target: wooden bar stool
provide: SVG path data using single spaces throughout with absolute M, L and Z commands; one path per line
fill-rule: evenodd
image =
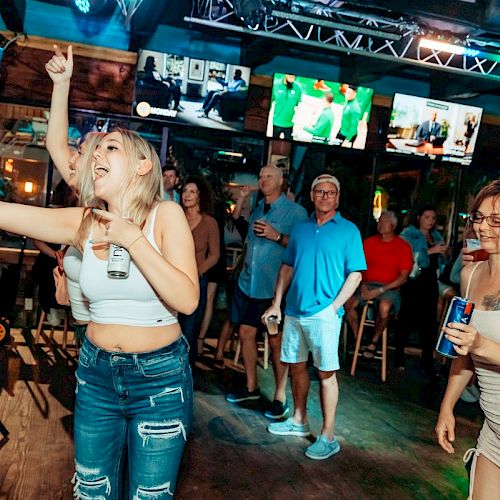
M 263 352 L 263 368 L 267 370 L 269 363 L 269 349 L 268 332 L 263 330 L 263 335 L 264 337 L 263 342 L 257 342 L 257 346 L 258 352 Z M 235 355 L 233 360 L 234 364 L 238 364 L 240 356 L 241 350 L 241 340 L 238 338 L 235 351 Z
M 355 347 L 350 373 L 351 377 L 355 375 L 358 358 L 362 353 L 360 350 L 364 328 L 365 326 L 374 327 L 375 325 L 375 319 L 367 319 L 368 308 L 374 305 L 373 301 L 368 301 L 363 307 L 357 335 Z M 374 359 L 381 360 L 381 378 L 382 382 L 386 382 L 387 368 L 387 326 L 382 333 L 382 350 L 374 353 Z M 376 311 L 373 311 L 375 316 Z
M 54 340 L 54 332 L 56 328 L 47 322 L 46 313 L 42 308 L 39 320 L 35 337 L 34 343 L 37 344 L 41 335 L 41 332 L 45 329 L 49 329 L 49 333 L 48 337 L 52 343 Z M 71 315 L 70 309 L 66 309 L 63 324 L 63 331 L 62 348 L 66 349 L 67 345 L 69 320 Z

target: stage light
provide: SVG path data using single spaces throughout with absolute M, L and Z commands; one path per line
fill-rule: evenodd
M 83 14 L 89 15 L 94 14 L 101 10 L 107 3 L 108 0 L 73 0 L 72 3 L 73 7 L 79 12 Z
M 259 28 L 264 22 L 269 6 L 269 2 L 265 0 L 233 0 L 233 4 L 236 15 L 242 20 L 246 27 L 254 31 L 259 29 Z
M 24 185 L 24 192 L 27 193 L 33 193 L 34 187 L 34 183 L 29 181 L 26 181 Z
M 426 48 L 432 50 L 474 58 L 486 59 L 495 62 L 500 62 L 500 55 L 496 53 L 486 51 L 477 49 L 463 45 L 459 45 L 423 38 L 419 41 L 419 48 Z

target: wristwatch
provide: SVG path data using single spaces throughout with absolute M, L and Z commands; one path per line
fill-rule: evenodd
M 280 232 L 278 236 L 275 241 L 278 243 L 281 243 L 283 239 L 283 235 L 284 237 L 283 233 Z

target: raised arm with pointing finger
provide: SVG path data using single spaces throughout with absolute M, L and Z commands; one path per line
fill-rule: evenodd
M 46 141 L 46 147 L 57 169 L 67 184 L 69 182 L 72 172 L 70 165 L 70 160 L 75 153 L 68 147 L 68 103 L 70 84 L 73 71 L 73 62 L 72 45 L 68 46 L 67 57 L 65 57 L 58 45 L 54 45 L 55 54 L 48 62 L 45 66 L 48 73 L 53 82 L 53 88 Z

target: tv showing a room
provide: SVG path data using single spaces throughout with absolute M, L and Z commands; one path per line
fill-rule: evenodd
M 139 53 L 135 87 L 135 97 L 132 109 L 133 114 L 144 118 L 148 117 L 188 125 L 236 131 L 242 131 L 251 70 L 244 66 L 180 55 L 143 50 Z

